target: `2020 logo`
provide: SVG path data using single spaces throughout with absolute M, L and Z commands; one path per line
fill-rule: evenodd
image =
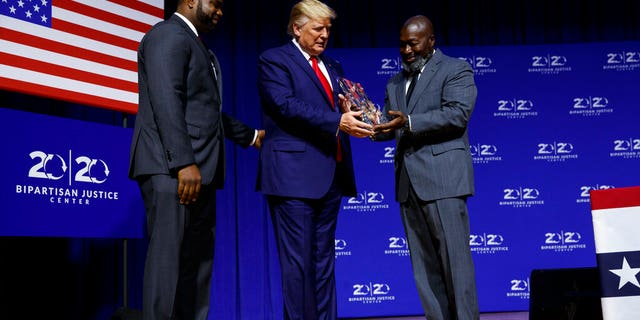
M 576 232 L 568 231 L 564 231 L 559 233 L 555 232 L 549 232 L 545 233 L 545 244 L 568 244 L 581 242 L 580 241 L 582 237 L 580 233 Z
M 384 199 L 384 195 L 382 193 L 374 192 L 363 192 L 365 193 L 360 193 L 355 197 L 353 197 L 349 198 L 347 202 L 350 204 L 377 204 L 382 203 Z
M 531 63 L 528 72 L 534 73 L 545 74 L 558 74 L 561 72 L 570 72 L 572 68 L 569 66 L 567 57 L 563 55 L 554 55 L 548 54 L 546 55 L 539 55 L 531 56 Z
M 502 161 L 502 156 L 498 154 L 498 147 L 493 144 L 475 143 L 477 144 L 469 144 L 469 150 L 474 164 L 486 164 L 492 162 L 497 162 Z
M 28 172 L 28 177 L 33 178 L 55 180 L 61 180 L 67 173 L 72 174 L 71 169 L 67 164 L 65 160 L 62 156 L 41 151 L 34 151 L 29 154 L 31 159 L 36 161 L 31 167 Z M 81 168 L 75 172 L 74 181 L 98 184 L 103 184 L 107 179 L 110 172 L 107 163 L 101 159 L 95 159 L 85 156 L 79 156 L 74 159 L 76 164 Z
M 483 233 L 481 234 L 470 234 L 469 238 L 469 242 L 470 248 L 472 253 L 477 254 L 496 254 L 502 252 L 509 252 L 509 247 L 505 243 L 505 238 L 501 234 L 495 233 Z
M 550 162 L 561 162 L 572 159 L 576 159 L 580 156 L 576 151 L 574 146 L 572 143 L 564 141 L 554 141 L 550 143 L 548 142 L 542 142 L 537 144 L 537 148 L 536 155 L 532 158 L 535 160 L 542 160 Z
M 515 188 L 504 188 L 502 198 L 499 202 L 499 206 L 511 206 L 515 208 L 529 208 L 535 206 L 544 205 L 544 199 L 542 199 L 540 190 L 536 188 L 526 187 L 517 187 Z
M 617 139 L 613 140 L 613 152 L 610 153 L 610 157 L 617 158 L 635 159 L 640 158 L 640 139 L 636 138 L 626 138 L 624 139 Z
M 514 98 L 510 98 L 502 99 L 497 100 L 497 111 L 492 114 L 496 117 L 503 117 L 511 119 L 522 119 L 530 117 L 534 117 L 538 116 L 538 112 L 534 110 L 535 108 L 535 104 L 533 100 L 528 99 L 521 97 Z
M 548 55 L 546 56 L 533 56 L 531 66 L 534 67 L 561 67 L 567 65 L 567 59 L 565 56 L 557 55 Z
M 569 154 L 573 152 L 574 148 L 573 144 L 566 142 L 556 142 L 552 143 L 538 143 L 538 154 L 542 155 L 559 154 Z
M 614 140 L 614 151 L 633 151 L 640 150 L 640 139 L 636 139 L 630 138 L 632 139 L 620 139 Z
M 597 185 L 595 186 L 581 186 L 580 189 L 580 196 L 584 198 L 589 198 L 590 196 L 590 191 L 593 190 L 604 190 L 614 188 L 616 188 L 612 185 Z
M 528 291 L 529 289 L 529 283 L 528 279 L 513 279 L 510 281 L 511 285 L 511 291 Z
M 604 59 L 603 70 L 624 71 L 632 71 L 637 70 L 640 66 L 640 51 L 613 51 L 606 53 Z
M 486 74 L 490 74 L 497 73 L 497 68 L 493 67 L 494 63 L 493 58 L 486 56 L 461 56 L 457 58 L 468 63 L 474 71 L 474 75 L 479 76 Z
M 606 97 L 592 96 L 587 97 L 577 97 L 573 99 L 574 104 L 573 105 L 573 109 L 585 109 L 592 108 L 596 109 L 601 108 L 605 108 L 609 105 L 609 101 Z
M 474 145 L 470 145 L 470 152 L 472 156 L 492 156 L 496 155 L 497 151 L 497 147 L 495 145 L 483 144 L 478 144 Z
M 355 197 L 351 197 L 346 200 L 346 205 L 343 206 L 343 210 L 354 210 L 360 212 L 373 212 L 379 209 L 388 209 L 390 204 L 386 203 L 384 194 L 380 192 L 376 192 L 364 191 L 365 192 L 358 193 Z
M 470 246 L 499 246 L 503 244 L 504 240 L 503 236 L 498 234 L 481 234 L 483 235 L 475 234 L 470 234 L 470 240 L 469 242 Z
M 367 284 L 353 284 L 353 296 L 385 295 L 389 294 L 390 290 L 390 286 L 385 283 L 371 283 Z
M 503 99 L 498 101 L 498 110 L 504 112 L 524 111 L 528 111 L 532 110 L 534 106 L 533 101 L 525 99 Z
M 473 68 L 488 68 L 492 66 L 493 62 L 493 61 L 490 57 L 482 56 L 475 56 L 471 57 L 459 57 L 459 59 L 463 60 L 470 64 Z
M 388 248 L 393 249 L 404 249 L 408 248 L 406 239 L 402 237 L 390 237 L 388 238 L 389 242 Z
M 533 200 L 537 199 L 540 195 L 540 190 L 533 188 L 528 188 L 507 188 L 503 189 L 504 194 L 502 199 L 509 200 Z
M 582 233 L 575 231 L 560 230 L 559 232 L 548 232 L 544 233 L 544 244 L 540 248 L 540 250 L 545 251 L 551 251 L 560 253 L 571 252 L 582 249 L 586 249 L 586 244 L 581 243 L 582 237 Z
M 515 278 L 509 281 L 510 289 L 505 296 L 523 299 L 528 299 L 530 294 L 530 282 L 529 278 L 523 279 L 519 279 Z
M 640 52 L 636 52 L 630 51 L 632 52 L 610 52 L 606 54 L 606 64 L 629 64 L 640 63 Z
M 400 60 L 400 58 L 382 58 L 381 60 L 381 64 L 380 68 L 384 70 L 400 70 L 401 65 Z

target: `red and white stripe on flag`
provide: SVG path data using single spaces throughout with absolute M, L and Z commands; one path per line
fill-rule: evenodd
M 617 320 L 640 319 L 640 187 L 630 187 L 591 191 L 591 204 L 595 244 L 602 291 L 602 302 L 603 320 Z
M 163 19 L 164 0 L 0 0 L 0 88 L 131 113 L 136 113 L 138 101 L 137 74 L 137 47 L 144 34 L 155 24 Z

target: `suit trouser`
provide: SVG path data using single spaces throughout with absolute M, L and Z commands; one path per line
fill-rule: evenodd
M 271 196 L 267 197 L 272 218 L 279 255 L 282 278 L 282 284 L 284 307 L 284 319 L 289 320 L 332 320 L 337 319 L 337 308 L 336 287 L 334 274 L 335 260 L 335 232 L 339 208 L 341 201 L 341 192 L 334 178 L 334 182 L 326 195 L 319 199 L 290 198 L 286 197 Z
M 210 297 L 210 287 L 214 254 L 215 230 L 215 203 L 216 189 L 210 186 L 202 186 L 198 200 L 193 205 L 181 205 L 177 196 L 177 179 L 164 175 L 154 175 L 139 181 L 147 216 L 147 231 L 149 239 L 143 282 L 143 319 L 148 320 L 172 319 L 183 320 L 205 320 L 208 314 Z
M 409 195 L 406 202 L 401 203 L 401 213 L 409 247 L 415 281 L 426 317 L 430 320 L 475 320 L 479 319 L 479 315 L 476 292 L 474 267 L 469 245 L 469 222 L 465 198 L 449 198 L 425 202 L 418 199 L 413 188 L 409 186 Z

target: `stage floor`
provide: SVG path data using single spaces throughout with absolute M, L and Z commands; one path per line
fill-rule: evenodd
M 528 312 L 506 312 L 502 313 L 486 313 L 480 315 L 480 320 L 528 320 Z M 408 317 L 397 317 L 375 318 L 351 318 L 351 320 L 424 320 L 424 316 L 410 316 Z

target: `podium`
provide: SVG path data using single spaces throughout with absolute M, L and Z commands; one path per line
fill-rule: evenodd
M 617 320 L 640 319 L 640 187 L 629 187 L 627 188 L 615 188 L 603 190 L 592 190 L 590 194 L 596 254 L 601 284 L 601 300 L 603 320 Z

